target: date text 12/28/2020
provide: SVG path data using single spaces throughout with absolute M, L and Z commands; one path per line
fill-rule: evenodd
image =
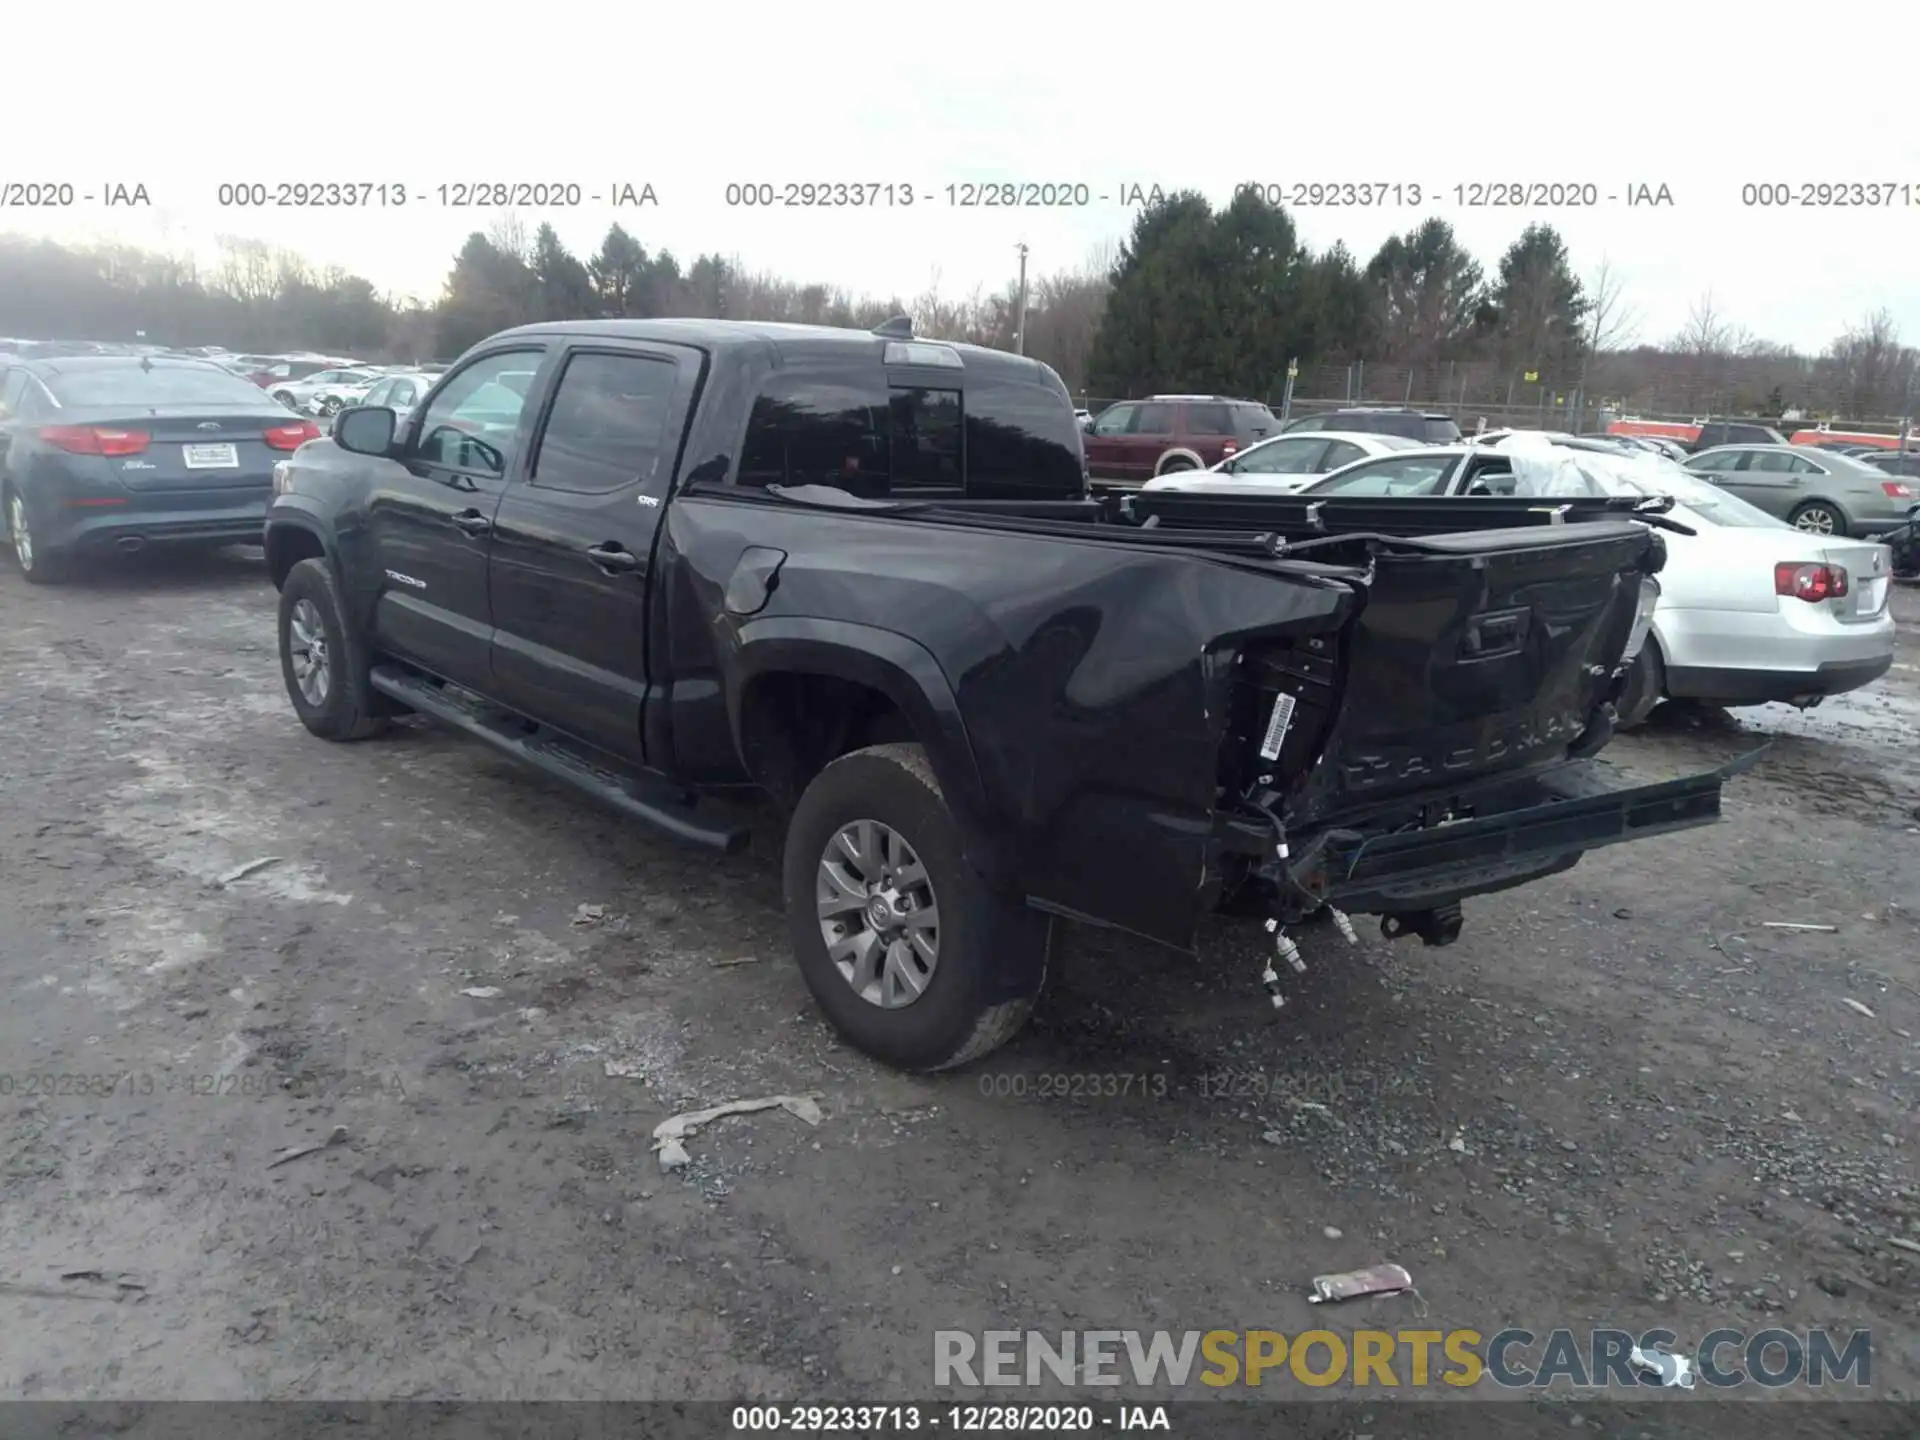
M 927 1431 L 1046 1434 L 1144 1430 L 1170 1431 L 1172 1427 L 1165 1406 L 1148 1404 L 1090 1405 L 952 1404 L 851 1405 L 801 1404 L 797 1405 L 745 1405 L 733 1407 L 729 1422 L 732 1434 L 849 1433 L 870 1435 Z
M 396 210 L 406 208 L 493 209 L 566 209 L 594 206 L 618 208 L 654 208 L 661 203 L 655 184 L 644 180 L 612 180 L 588 183 L 569 180 L 467 180 L 423 185 L 389 181 L 303 179 L 234 181 L 217 185 L 214 200 L 221 208 Z

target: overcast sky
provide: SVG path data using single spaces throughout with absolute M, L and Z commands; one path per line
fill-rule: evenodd
M 1623 275 L 1641 340 L 1668 338 L 1707 289 L 1728 319 L 1762 336 L 1813 350 L 1880 304 L 1920 342 L 1920 130 L 1898 67 L 1912 63 L 1920 22 L 1908 8 L 1833 0 L 1817 11 L 1823 33 L 1880 37 L 1885 49 L 1844 49 L 1844 75 L 1804 64 L 1809 38 L 1784 40 L 1716 8 L 1618 3 L 1598 12 L 1470 0 L 1441 12 L 1399 6 L 1282 8 L 1195 3 L 1118 12 L 1027 4 L 654 7 L 547 0 L 528 12 L 418 3 L 373 10 L 192 1 L 115 10 L 109 46 L 71 8 L 18 6 L 7 22 L 7 181 L 71 181 L 81 194 L 144 183 L 153 209 L 0 210 L 0 230 L 104 238 L 211 256 L 222 233 L 265 239 L 427 300 L 437 296 L 459 244 L 499 212 L 443 207 L 436 188 L 489 180 L 579 184 L 580 208 L 516 212 L 529 230 L 544 219 L 583 257 L 618 218 L 650 249 L 733 254 L 752 267 L 880 296 L 999 287 L 1014 274 L 1017 242 L 1030 245 L 1032 273 L 1074 266 L 1131 225 L 1122 187 L 1196 188 L 1223 204 L 1238 183 L 1394 182 L 1423 191 L 1420 207 L 1295 210 L 1308 244 L 1344 240 L 1363 261 L 1387 235 L 1441 215 L 1489 268 L 1529 220 L 1558 225 L 1583 275 L 1605 258 Z M 405 207 L 356 211 L 221 209 L 222 182 L 381 181 L 409 191 Z M 886 182 L 915 191 L 912 207 L 749 210 L 726 205 L 729 182 Z M 945 187 L 978 180 L 1085 183 L 1095 199 L 1083 209 L 959 209 Z M 1743 206 L 1743 185 L 1880 182 L 1910 203 L 1875 209 Z M 1489 209 L 1463 205 L 1454 187 L 1513 181 L 1596 187 L 1590 208 Z M 617 184 L 652 185 L 659 205 L 616 211 L 605 199 Z M 1672 206 L 1629 207 L 1629 191 L 1667 186 Z

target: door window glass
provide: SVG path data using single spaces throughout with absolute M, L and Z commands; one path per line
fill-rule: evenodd
M 1173 407 L 1168 404 L 1143 404 L 1137 408 L 1129 433 L 1155 436 L 1173 434 Z
M 1368 496 L 1428 496 L 1438 494 L 1457 462 L 1454 456 L 1385 459 L 1356 468 L 1312 486 L 1310 493 Z
M 535 457 L 531 480 L 534 486 L 577 493 L 607 493 L 635 483 L 662 482 L 672 462 L 675 436 L 669 423 L 678 376 L 677 367 L 669 360 L 642 356 L 588 353 L 571 356 L 562 374 Z
M 1197 435 L 1220 436 L 1231 436 L 1235 434 L 1231 409 L 1225 404 L 1190 404 L 1186 407 L 1187 433 Z
M 540 358 L 538 352 L 514 351 L 485 356 L 463 369 L 444 387 L 422 419 L 414 452 L 415 458 L 429 465 L 495 476 L 505 473 L 505 459 L 526 403 L 526 394 Z

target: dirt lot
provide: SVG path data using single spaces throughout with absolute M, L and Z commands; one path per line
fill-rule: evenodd
M 1663 1324 L 1694 1340 L 1717 1326 L 1872 1326 L 1876 1390 L 1912 1396 L 1920 1370 L 1920 1256 L 1887 1243 L 1920 1232 L 1912 1159 L 1920 1040 L 1919 595 L 1902 593 L 1903 664 L 1876 688 L 1820 711 L 1667 716 L 1607 754 L 1645 776 L 1702 767 L 1778 737 L 1761 769 L 1731 788 L 1727 825 L 1596 854 L 1563 878 L 1470 904 L 1465 937 L 1450 951 L 1317 935 L 1291 1008 L 1273 1017 L 1258 982 L 1257 937 L 1222 928 L 1199 963 L 1086 931 L 1070 932 L 1035 1028 L 974 1071 L 930 1081 L 885 1072 L 835 1043 L 784 956 L 772 844 L 734 862 L 672 847 L 449 735 L 414 726 L 357 747 L 307 737 L 284 700 L 258 552 L 149 564 L 48 592 L 0 568 L 0 1145 L 0 1392 L 38 1398 L 926 1397 L 933 1328 L 1311 1328 L 1310 1275 L 1386 1259 L 1412 1270 L 1432 1329 Z M 648 1147 L 653 1125 L 682 1108 L 780 1092 L 819 1095 L 818 1128 L 780 1112 L 723 1121 L 691 1140 L 692 1168 L 664 1176 Z M 1410 1325 L 1420 1306 L 1406 1297 L 1349 1306 L 1341 1324 Z M 339 1134 L 337 1142 L 275 1167 L 282 1151 Z M 1832 924 L 1838 933 L 1765 929 L 1766 920 Z M 220 876 L 269 855 L 277 863 L 221 886 Z

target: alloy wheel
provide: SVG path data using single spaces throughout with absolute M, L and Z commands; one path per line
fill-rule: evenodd
M 832 835 L 817 866 L 816 891 L 818 919 L 830 959 L 853 990 L 868 1002 L 889 1010 L 904 1007 L 919 999 L 932 979 L 939 957 L 939 911 L 927 869 L 905 838 L 882 822 L 862 818 L 845 825 Z
M 288 646 L 295 681 L 306 704 L 317 708 L 325 704 L 330 690 L 331 662 L 325 630 L 319 611 L 312 601 L 304 598 L 296 602 L 289 618 Z
M 32 571 L 34 561 L 33 545 L 23 500 L 17 493 L 10 497 L 8 516 L 9 529 L 17 559 L 22 571 Z
M 1793 522 L 1796 529 L 1806 533 L 1830 535 L 1836 532 L 1836 518 L 1831 510 L 1821 506 L 1810 506 L 1796 515 Z

